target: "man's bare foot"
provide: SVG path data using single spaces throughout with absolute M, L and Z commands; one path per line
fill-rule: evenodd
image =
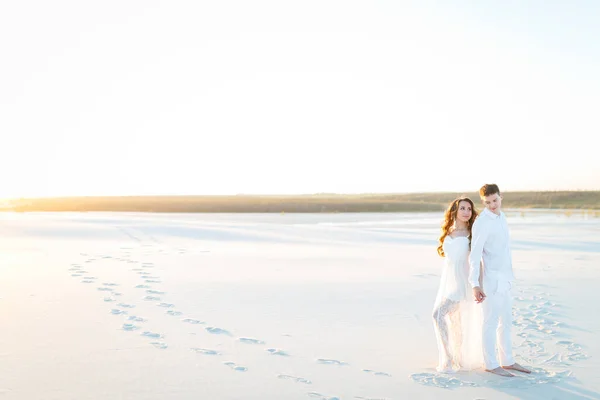
M 516 376 L 500 367 L 496 367 L 498 368 L 491 370 L 486 369 L 487 372 L 490 372 L 499 375 L 507 377 L 512 377 Z
M 515 363 L 509 366 L 502 366 L 503 369 L 510 370 L 514 370 L 530 374 L 531 372 L 532 371 L 524 367 L 517 363 Z

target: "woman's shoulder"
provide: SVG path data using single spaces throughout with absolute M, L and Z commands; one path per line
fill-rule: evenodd
M 457 235 L 453 237 L 449 235 L 447 235 L 444 239 L 443 244 L 450 243 L 454 241 L 466 239 L 465 241 L 466 243 L 470 243 L 470 239 L 469 236 L 463 235 Z

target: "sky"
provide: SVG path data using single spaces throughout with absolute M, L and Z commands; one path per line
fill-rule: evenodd
M 351 1 L 308 0 L 172 1 L 144 0 L 64 1 L 25 0 L 0 2 L 0 197 L 192 194 L 392 193 L 446 191 L 476 191 L 483 183 L 497 183 L 502 190 L 600 190 L 600 164 L 595 139 L 600 131 L 600 40 L 600 3 L 595 1 Z

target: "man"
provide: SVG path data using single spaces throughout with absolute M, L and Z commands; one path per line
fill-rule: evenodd
M 472 232 L 471 252 L 469 256 L 469 282 L 473 290 L 473 294 L 477 303 L 482 303 L 483 319 L 482 337 L 483 341 L 483 353 L 486 371 L 509 377 L 515 376 L 507 370 L 514 370 L 528 373 L 532 372 L 515 362 L 512 353 L 511 327 L 512 323 L 512 298 L 510 293 L 514 279 L 512 268 L 512 259 L 508 226 L 505 215 L 501 210 L 502 197 L 497 184 L 485 184 L 478 192 L 485 208 L 474 222 Z M 483 257 L 482 280 L 482 287 L 480 287 L 480 265 Z M 496 347 L 498 350 L 500 363 L 496 355 Z

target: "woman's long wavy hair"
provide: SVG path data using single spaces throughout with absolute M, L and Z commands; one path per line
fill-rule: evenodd
M 455 222 L 460 202 L 465 201 L 470 204 L 472 209 L 472 213 L 471 217 L 467 223 L 469 232 L 468 239 L 471 240 L 473 222 L 474 222 L 478 214 L 477 213 L 473 202 L 470 198 L 466 197 L 459 197 L 452 202 L 445 211 L 444 218 L 441 229 L 442 232 L 439 238 L 439 245 L 437 249 L 438 255 L 445 258 L 445 254 L 443 248 L 444 239 L 449 235 L 451 229 Z

